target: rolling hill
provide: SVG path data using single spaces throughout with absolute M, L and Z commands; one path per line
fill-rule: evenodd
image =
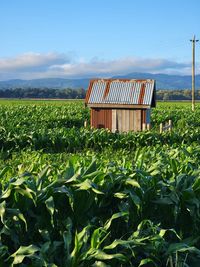
M 4 81 L 0 81 L 0 89 L 19 88 L 53 88 L 57 89 L 70 88 L 82 88 L 87 89 L 89 82 L 90 78 L 75 79 L 53 78 L 47 78 L 43 79 L 24 80 L 16 79 Z M 157 89 L 187 89 L 191 88 L 191 75 L 184 76 L 178 75 L 158 74 L 144 73 L 130 73 L 126 75 L 115 76 L 112 78 L 116 78 L 149 79 L 156 79 L 156 85 Z M 196 88 L 200 90 L 200 75 L 196 75 Z

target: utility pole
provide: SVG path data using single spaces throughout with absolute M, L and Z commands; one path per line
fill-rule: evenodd
M 192 42 L 192 111 L 194 111 L 195 107 L 195 46 L 196 42 L 200 41 L 198 40 L 196 40 L 195 35 L 194 35 L 193 39 L 189 40 Z

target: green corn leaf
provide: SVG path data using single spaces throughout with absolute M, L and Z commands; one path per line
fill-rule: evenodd
M 74 197 L 71 189 L 68 188 L 64 185 L 60 187 L 57 187 L 53 189 L 54 193 L 57 193 L 66 194 L 69 200 L 69 203 L 73 211 L 74 209 Z
M 46 241 L 48 242 L 43 243 L 40 250 L 41 253 L 48 253 L 49 250 L 51 245 L 51 241 Z
M 20 178 L 18 179 L 14 182 L 10 183 L 11 186 L 19 186 L 26 182 L 27 181 L 23 178 Z
M 192 187 L 193 187 L 193 190 L 196 191 L 200 192 L 200 177 L 198 177 L 195 181 Z
M 124 255 L 120 253 L 112 254 L 108 254 L 100 250 L 97 250 L 96 254 L 95 252 L 94 258 L 96 258 L 98 260 L 110 260 L 114 259 L 121 262 L 126 262 L 127 260 L 126 256 L 124 256 Z
M 101 227 L 99 228 L 94 230 L 91 237 L 91 248 L 93 248 L 98 249 L 100 245 L 102 240 L 104 237 L 106 233 L 106 231 Z
M 5 199 L 9 197 L 11 195 L 12 189 L 11 188 L 7 188 L 6 190 L 2 192 L 1 199 Z
M 97 194 L 104 194 L 104 193 L 98 190 L 97 187 L 91 180 L 87 179 L 83 182 L 75 185 L 73 186 L 78 187 L 78 190 L 86 190 L 86 191 L 90 189 Z
M 4 218 L 6 207 L 6 202 L 4 201 L 0 203 L 0 213 L 1 221 L 4 225 Z
M 77 184 L 74 186 L 78 187 L 79 190 L 88 190 L 92 188 L 92 182 L 88 179 L 87 178 L 84 182 Z
M 24 222 L 26 231 L 27 231 L 27 224 L 26 220 L 24 216 L 19 209 L 15 209 L 7 208 L 6 211 L 7 213 L 13 215 L 11 216 L 15 216 L 20 220 Z
M 2 179 L 6 173 L 10 170 L 12 169 L 8 166 L 4 167 L 0 172 L 0 179 Z
M 20 220 L 24 222 L 26 231 L 27 231 L 27 223 L 25 218 L 23 214 L 22 213 L 18 213 L 18 215 L 17 215 Z
M 51 171 L 50 166 L 45 167 L 43 170 L 42 170 L 38 176 L 38 178 L 36 186 L 37 186 L 37 190 L 40 191 L 42 188 L 43 183 L 50 173 Z
M 128 178 L 125 183 L 133 186 L 134 187 L 140 188 L 140 186 L 138 182 L 136 180 Z
M 110 267 L 110 265 L 108 265 L 101 261 L 95 261 L 95 263 L 90 267 Z
M 67 255 L 69 258 L 69 253 L 71 245 L 72 240 L 72 236 L 70 232 L 64 231 L 63 235 L 64 245 L 64 246 L 66 250 Z
M 92 187 L 92 191 L 97 194 L 102 195 L 105 193 L 103 192 L 102 192 L 94 187 Z
M 71 257 L 75 259 L 76 256 L 79 252 L 82 247 L 87 241 L 89 237 L 88 231 L 90 227 L 89 225 L 85 227 L 84 227 L 82 231 L 78 233 L 78 232 L 75 233 L 74 248 L 71 254 Z
M 129 194 L 132 201 L 137 208 L 139 210 L 141 206 L 141 202 L 142 203 L 140 198 L 133 192 L 133 193 L 129 191 Z
M 13 258 L 13 264 L 18 264 L 22 263 L 25 257 L 29 257 L 33 255 L 40 250 L 39 249 L 39 248 L 33 245 L 29 245 L 31 246 L 21 246 L 16 252 L 11 255 L 8 259 L 11 258 Z
M 174 243 L 170 245 L 167 251 L 167 254 L 176 253 L 176 252 L 189 253 L 194 253 L 198 255 L 199 257 L 200 255 L 200 250 L 193 246 L 190 246 L 185 243 Z
M 85 171 L 82 176 L 84 177 L 85 175 L 90 174 L 95 171 L 96 171 L 97 167 L 96 161 L 94 158 L 91 163 L 87 169 Z
M 138 267 L 148 264 L 151 264 L 151 266 L 157 266 L 157 265 L 152 259 L 148 258 L 144 259 L 143 258 L 140 262 L 140 263 Z
M 23 196 L 24 196 L 32 200 L 33 200 L 34 204 L 36 205 L 35 199 L 34 195 L 35 197 L 35 192 L 26 186 L 23 190 L 23 188 L 15 188 L 15 191 L 22 195 Z
M 104 172 L 100 171 L 101 170 L 96 170 L 96 171 L 89 173 L 83 176 L 83 175 L 81 176 L 85 179 L 91 179 L 89 180 L 94 179 L 96 179 L 94 178 L 100 175 L 104 175 Z
M 46 207 L 51 217 L 51 223 L 54 228 L 54 221 L 53 217 L 55 209 L 54 200 L 52 196 L 51 196 L 45 201 Z
M 65 169 L 64 179 L 67 180 L 68 180 L 74 176 L 75 172 L 74 167 L 74 165 L 72 161 L 73 160 L 69 160 L 68 162 L 68 166 L 66 170 Z
M 181 248 L 177 251 L 179 252 L 186 253 L 193 253 L 199 256 L 200 256 L 200 250 L 195 247 L 190 247 L 186 248 Z
M 129 213 L 127 212 L 121 212 L 113 214 L 111 218 L 105 223 L 104 228 L 106 230 L 108 230 L 110 228 L 112 221 L 118 218 L 128 216 Z
M 159 236 L 162 237 L 166 234 L 167 230 L 165 229 L 161 229 L 159 233 Z
M 161 229 L 159 233 L 159 236 L 163 237 L 166 233 L 166 232 L 170 232 L 174 233 L 176 237 L 180 240 L 182 239 L 180 237 L 174 229 Z
M 64 247 L 67 252 L 67 257 L 69 257 L 70 250 L 72 243 L 72 222 L 70 218 L 68 218 L 67 221 L 66 229 L 68 230 L 64 231 L 62 236 L 63 236 L 64 243 Z
M 64 182 L 67 184 L 73 182 L 79 182 L 80 174 L 79 173 L 75 173 L 73 176 L 69 176 L 71 177 Z
M 127 194 L 120 192 L 116 193 L 114 195 L 116 198 L 123 199 L 127 198 L 129 196 Z
M 8 252 L 8 247 L 6 246 L 2 246 L 1 244 L 0 249 L 0 267 L 1 265 L 1 259 L 5 258 L 4 257 L 4 255 L 5 257 Z
M 103 249 L 105 250 L 109 250 L 114 249 L 119 245 L 126 247 L 129 247 L 129 245 L 132 245 L 137 243 L 133 240 L 122 240 L 118 239 L 120 240 L 114 240 L 111 244 L 104 247 Z M 132 246 L 131 246 L 132 248 L 134 247 Z

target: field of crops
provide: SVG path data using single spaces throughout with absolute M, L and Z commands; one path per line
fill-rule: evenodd
M 160 103 L 151 113 L 152 130 L 148 132 L 115 134 L 103 129 L 97 130 L 83 127 L 84 121 L 89 119 L 89 112 L 80 101 L 11 101 L 1 100 L 0 106 L 0 266 L 71 267 L 140 267 L 165 267 L 196 267 L 200 265 L 200 104 L 197 104 L 195 112 L 191 111 L 190 105 L 186 103 Z M 159 134 L 159 124 L 170 119 L 173 123 L 173 131 Z

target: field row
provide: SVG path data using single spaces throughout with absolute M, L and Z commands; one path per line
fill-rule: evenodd
M 84 121 L 89 119 L 89 111 L 86 109 L 81 101 L 76 101 L 76 104 L 68 102 L 62 105 L 59 101 L 58 104 L 48 102 L 39 104 L 25 103 L 27 104 L 0 105 L 0 147 L 1 151 L 10 153 L 10 152 L 29 148 L 33 150 L 38 150 L 43 149 L 47 152 L 72 152 L 81 151 L 85 149 L 92 148 L 95 150 L 101 150 L 108 147 L 115 149 L 134 149 L 141 146 L 153 146 L 159 144 L 168 144 L 172 146 L 180 145 L 181 143 L 190 144 L 194 142 L 199 144 L 200 136 L 200 106 L 196 110 L 194 113 L 190 111 L 190 106 L 182 104 L 173 109 L 170 105 L 159 104 L 159 108 L 153 110 L 151 115 L 152 119 L 152 130 L 149 132 L 122 134 L 113 134 L 105 130 L 91 130 L 89 125 L 87 129 L 83 128 Z M 159 134 L 159 124 L 168 120 L 171 119 L 173 124 L 173 134 L 168 133 Z
M 83 127 L 84 120 L 89 118 L 89 112 L 81 102 L 20 102 L 0 104 L 0 175 L 1 179 L 0 196 L 0 266 L 19 266 L 78 267 L 119 266 L 123 267 L 138 266 L 198 267 L 200 263 L 200 170 L 200 105 L 193 113 L 187 104 L 159 103 L 159 107 L 152 111 L 152 130 L 148 132 L 121 134 Z M 169 119 L 173 120 L 173 131 L 159 134 L 159 124 Z

